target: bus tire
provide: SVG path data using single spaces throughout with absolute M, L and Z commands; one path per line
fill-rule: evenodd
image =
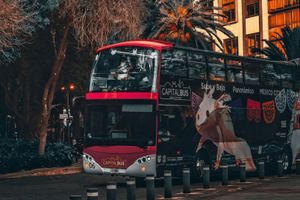
M 283 169 L 284 173 L 289 173 L 291 171 L 292 165 L 292 154 L 290 149 L 288 148 L 284 148 L 280 154 L 279 156 L 279 160 L 280 158 L 283 162 L 282 161 Z

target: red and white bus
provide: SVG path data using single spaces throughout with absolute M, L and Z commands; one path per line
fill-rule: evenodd
M 300 86 L 299 72 L 295 63 L 269 61 L 261 59 L 235 56 L 191 48 L 177 47 L 169 42 L 150 40 L 138 40 L 119 43 L 103 47 L 98 49 L 90 78 L 89 92 L 85 96 L 86 103 L 85 122 L 85 145 L 83 159 L 84 172 L 96 174 L 114 174 L 139 177 L 150 175 L 161 176 L 164 169 L 171 169 L 174 173 L 181 172 L 183 167 L 190 167 L 193 172 L 200 173 L 203 166 L 208 165 L 213 169 L 218 169 L 222 163 L 233 167 L 245 162 L 247 171 L 256 171 L 256 163 L 262 160 L 271 167 L 279 157 L 284 160 L 284 169 L 289 170 L 298 152 L 291 147 L 291 137 L 294 132 L 290 128 L 290 123 L 294 121 L 292 115 Z

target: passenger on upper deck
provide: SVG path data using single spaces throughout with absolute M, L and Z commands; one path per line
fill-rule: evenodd
M 131 62 L 130 57 L 123 55 L 121 58 L 121 61 L 117 71 L 114 73 L 114 77 L 118 80 L 126 80 L 130 79 L 130 73 L 133 69 L 133 66 Z

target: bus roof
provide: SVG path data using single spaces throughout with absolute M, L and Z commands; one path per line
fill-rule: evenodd
M 104 50 L 117 47 L 128 46 L 146 47 L 152 48 L 158 50 L 168 49 L 173 47 L 174 45 L 173 43 L 164 41 L 154 40 L 133 40 L 131 41 L 127 41 L 114 44 L 113 44 L 98 48 L 96 51 L 97 53 Z

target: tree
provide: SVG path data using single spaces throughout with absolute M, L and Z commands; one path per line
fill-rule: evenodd
M 41 111 L 39 127 L 39 137 L 40 141 L 39 146 L 39 154 L 43 156 L 45 149 L 47 134 L 47 128 L 51 112 L 51 107 L 59 78 L 65 58 L 67 50 L 70 44 L 68 43 L 72 33 L 78 44 L 78 47 L 89 47 L 92 49 L 97 46 L 105 45 L 111 38 L 124 39 L 136 38 L 139 34 L 142 22 L 142 18 L 145 14 L 145 10 L 143 2 L 136 0 L 127 1 L 123 0 L 114 0 L 110 1 L 100 0 L 96 1 L 92 0 L 71 0 L 57 1 L 53 0 L 50 22 L 51 30 L 51 34 L 53 39 L 54 53 L 54 58 L 50 74 L 47 80 L 43 91 L 41 103 Z
M 232 38 L 233 34 L 225 28 L 222 20 L 225 16 L 218 12 L 214 12 L 214 10 L 219 10 L 219 8 L 213 7 L 213 0 L 158 0 L 156 2 L 160 12 L 155 24 L 148 35 L 148 37 L 153 38 L 173 41 L 179 44 L 194 46 L 198 48 L 209 49 L 209 43 L 214 43 L 219 49 L 223 50 L 222 42 L 217 35 L 217 30 Z
M 0 86 L 2 87 L 4 96 L 4 101 L 10 113 L 13 113 L 19 123 L 25 129 L 29 128 L 24 124 L 29 124 L 30 117 L 29 116 L 29 98 L 30 94 L 28 91 L 29 85 L 27 85 L 28 81 L 29 66 L 25 60 L 21 60 L 12 65 L 11 63 L 17 59 L 20 56 L 22 48 L 30 43 L 32 36 L 36 29 L 36 21 L 37 13 L 33 7 L 28 4 L 25 0 L 12 0 L 8 1 L 4 0 L 0 0 L 0 24 L 1 22 L 0 31 Z M 20 98 L 21 96 L 25 98 Z
M 251 52 L 265 55 L 268 59 L 280 61 L 292 60 L 298 58 L 300 58 L 300 27 L 299 27 L 292 29 L 289 27 L 285 27 L 281 29 L 282 34 L 276 32 L 274 37 L 269 40 L 262 40 L 267 43 L 267 47 L 263 48 L 264 49 L 253 48 Z
M 6 108 L 10 115 L 14 116 L 17 123 L 18 137 L 31 140 L 37 137 L 37 131 L 39 122 L 40 104 L 41 97 L 43 90 L 42 85 L 44 85 L 52 63 L 51 58 L 53 58 L 53 51 L 51 47 L 51 37 L 40 30 L 35 35 L 31 40 L 31 43 L 26 45 L 19 50 L 21 56 L 12 62 L 1 66 L 0 69 L 0 85 L 4 94 L 3 96 Z
M 0 20 L 1 24 L 0 29 L 0 64 L 9 63 L 15 59 L 21 46 L 27 43 L 27 39 L 30 38 L 34 30 L 35 21 L 34 19 L 36 14 L 30 7 L 26 7 L 23 1 L 15 0 L 6 1 L 4 0 L 0 0 Z

